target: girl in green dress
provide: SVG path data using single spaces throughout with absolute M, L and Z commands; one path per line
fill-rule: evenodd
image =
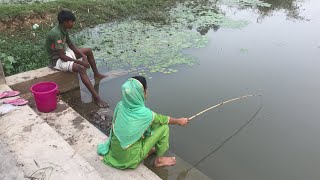
M 147 83 L 145 78 L 141 76 L 136 76 L 129 79 L 122 85 L 121 91 L 122 93 L 122 98 L 115 108 L 112 126 L 109 137 L 106 143 L 98 145 L 98 154 L 104 157 L 103 160 L 106 164 L 119 169 L 135 168 L 151 153 L 156 152 L 156 158 L 153 165 L 157 167 L 174 165 L 176 161 L 174 157 L 165 157 L 163 156 L 169 147 L 169 128 L 168 124 L 176 124 L 184 126 L 188 124 L 188 118 L 174 118 L 155 113 L 145 106 L 145 101 L 147 94 Z

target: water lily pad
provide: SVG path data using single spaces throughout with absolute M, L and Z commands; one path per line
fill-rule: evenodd
M 146 75 L 145 72 L 152 73 L 160 72 L 165 74 L 169 74 L 178 71 L 174 69 L 178 66 L 185 65 L 193 66 L 196 62 L 194 58 L 182 53 L 182 50 L 188 48 L 202 48 L 208 45 L 209 41 L 208 37 L 201 34 L 211 28 L 216 30 L 220 27 L 233 28 L 240 28 L 245 26 L 249 23 L 244 20 L 235 20 L 228 17 L 216 6 L 214 1 L 206 1 L 206 2 L 194 0 L 183 3 L 177 4 L 177 6 L 170 10 L 170 16 L 168 24 L 147 23 L 142 21 L 134 21 L 136 20 L 118 22 L 100 25 L 94 28 L 84 30 L 74 36 L 75 41 L 79 45 L 87 47 L 94 47 L 94 54 L 97 59 L 103 59 L 96 65 L 101 66 L 107 66 L 108 69 L 112 70 L 121 68 L 130 70 L 134 72 L 140 72 L 141 75 Z M 263 6 L 268 7 L 268 4 L 258 0 L 223 0 L 219 3 L 232 4 L 242 6 Z

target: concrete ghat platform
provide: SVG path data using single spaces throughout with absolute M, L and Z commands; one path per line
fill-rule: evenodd
M 5 78 L 6 82 L 6 84 L 12 88 L 13 89 L 18 90 L 22 93 L 20 94 L 25 94 L 30 93 L 30 92 L 29 88 L 34 84 L 39 82 L 48 81 L 53 81 L 59 85 L 59 88 L 60 92 L 65 92 L 73 89 L 79 86 L 79 84 L 77 76 L 75 73 L 66 72 L 62 72 L 46 67 L 44 68 L 43 68 L 31 71 L 25 72 L 11 76 Z
M 58 107 L 56 111 L 51 113 L 41 113 L 36 110 L 37 114 L 42 118 L 60 134 L 63 139 L 69 143 L 76 151 L 80 155 L 95 168 L 104 179 L 146 179 L 151 180 L 160 178 L 142 164 L 138 168 L 134 170 L 119 170 L 106 165 L 100 160 L 97 151 L 97 144 L 105 142 L 108 137 L 105 135 L 75 111 L 65 103 L 61 100 L 58 104 Z
M 161 174 L 161 178 L 166 179 L 211 179 L 196 169 L 192 169 L 188 174 L 180 173 L 191 166 L 177 156 L 177 165 L 173 167 L 152 169 L 152 158 L 145 162 L 152 171 L 142 164 L 136 170 L 118 170 L 105 165 L 99 158 L 96 152 L 97 144 L 104 142 L 107 137 L 73 109 L 62 101 L 59 101 L 57 111 L 50 113 L 41 113 L 34 109 L 32 110 L 29 106 L 25 106 L 0 118 L 0 139 L 6 146 L 18 163 L 24 165 L 16 167 L 21 170 L 25 177 L 35 174 L 50 176 L 50 179 L 131 179 L 146 179 L 151 180 L 156 179 L 160 179 L 154 172 Z M 13 89 L 22 92 L 21 96 L 28 99 L 32 97 L 29 90 L 32 84 L 43 81 L 54 81 L 59 85 L 59 89 L 62 93 L 79 87 L 77 75 L 70 73 L 65 73 L 53 70 L 49 68 L 44 68 L 23 73 L 5 78 L 7 83 Z M 4 84 L 0 89 L 0 92 L 10 88 Z M 126 71 L 116 75 L 127 74 Z M 56 175 L 51 174 L 51 170 Z M 53 155 L 57 153 L 60 155 Z
M 169 156 L 174 156 L 177 160 L 176 166 L 163 168 L 153 168 L 153 162 L 154 158 L 147 159 L 145 163 L 148 167 L 147 169 L 142 163 L 136 170 L 118 170 L 105 165 L 100 160 L 96 152 L 97 144 L 104 142 L 108 137 L 105 135 L 64 102 L 59 101 L 57 111 L 50 113 L 41 113 L 36 110 L 37 114 L 41 117 L 61 135 L 72 147 L 98 171 L 103 178 L 114 179 L 110 177 L 112 173 L 112 177 L 116 177 L 121 179 L 125 178 L 126 179 L 160 179 L 153 174 L 148 168 L 150 168 L 153 172 L 159 173 L 162 179 L 176 179 L 182 177 L 182 179 L 188 180 L 197 179 L 206 180 L 211 179 L 196 169 L 195 168 L 185 174 L 182 172 L 192 166 L 173 153 L 169 153 Z
M 23 106 L 19 109 L 2 116 L 0 120 L 0 139 L 7 149 L 6 153 L 10 152 L 19 166 L 15 167 L 21 170 L 25 177 L 32 177 L 44 176 L 48 179 L 102 179 L 161 179 L 142 164 L 135 170 L 129 170 L 123 171 L 112 168 L 104 164 L 99 158 L 96 152 L 96 145 L 105 141 L 107 137 L 62 101 L 60 101 L 56 112 L 46 114 L 33 111 L 29 106 Z M 62 93 L 70 90 L 79 87 L 77 75 L 56 71 L 49 68 L 43 68 L 41 69 L 27 72 L 8 77 L 6 77 L 6 83 L 11 86 L 4 85 L 0 85 L 0 92 L 13 89 L 22 92 L 21 96 L 25 98 L 30 98 L 30 94 L 29 89 L 32 84 L 43 81 L 54 81 L 59 85 L 59 89 Z M 0 177 L 5 177 L 6 172 L 0 172 Z M 8 170 L 8 180 L 11 177 Z
M 22 170 L 25 177 L 29 179 L 37 179 L 40 177 L 46 177 L 46 179 L 91 179 L 93 180 L 102 179 L 98 172 L 85 160 L 52 128 L 28 106 L 23 106 L 18 109 L 1 116 L 0 123 L 0 136 L 1 140 L 18 164 L 17 168 Z M 7 90 L 12 90 L 6 85 L 0 85 L 0 92 Z M 0 172 L 1 176 L 5 176 L 7 172 Z

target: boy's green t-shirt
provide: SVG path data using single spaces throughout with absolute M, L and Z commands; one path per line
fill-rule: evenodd
M 54 67 L 56 64 L 56 62 L 59 58 L 58 50 L 64 49 L 62 50 L 66 51 L 69 42 L 70 44 L 71 42 L 68 31 L 66 31 L 59 25 L 58 25 L 56 26 L 48 32 L 46 40 L 45 47 L 47 51 L 49 58 L 49 65 L 50 67 Z

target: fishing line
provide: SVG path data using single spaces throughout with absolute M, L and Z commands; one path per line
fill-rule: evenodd
M 251 118 L 250 120 L 249 120 L 243 125 L 233 134 L 221 143 L 221 145 L 220 145 L 205 156 L 202 158 L 194 165 L 183 173 L 184 174 L 191 170 L 201 163 L 204 160 L 211 155 L 218 151 L 223 145 L 229 141 L 234 137 L 240 132 L 242 131 L 244 127 L 250 123 L 256 116 L 259 113 L 263 106 L 262 101 L 262 95 L 248 95 L 244 96 L 232 99 L 229 100 L 216 105 L 209 108 L 189 118 L 192 119 L 196 117 L 205 112 L 209 111 L 209 110 L 224 104 L 229 102 L 241 99 L 248 97 L 256 96 L 260 96 L 260 106 L 259 108 L 254 114 Z

